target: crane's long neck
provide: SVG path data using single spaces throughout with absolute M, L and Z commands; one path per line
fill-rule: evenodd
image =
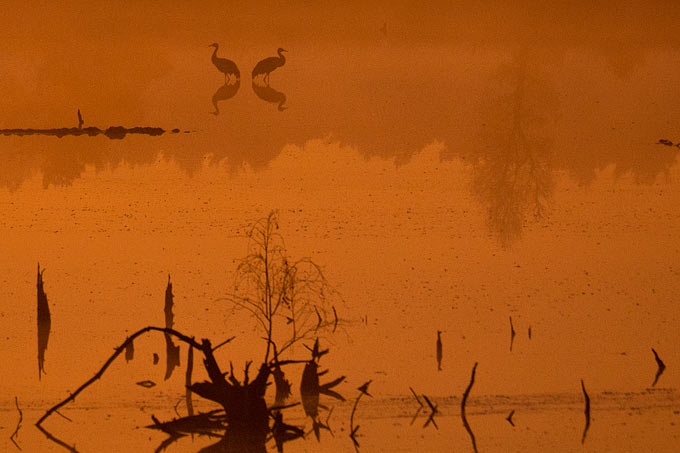
M 280 61 L 280 64 L 281 66 L 284 65 L 286 60 L 284 55 L 283 55 L 282 51 L 278 51 L 277 53 L 278 53 Z
M 212 59 L 213 63 L 217 58 L 217 55 L 218 47 L 219 46 L 215 45 L 215 49 L 212 55 Z

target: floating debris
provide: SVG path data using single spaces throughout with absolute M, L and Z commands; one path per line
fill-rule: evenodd
M 138 385 L 145 388 L 151 388 L 157 385 L 156 384 L 156 383 L 150 380 L 145 380 L 135 383 Z
M 666 139 L 659 139 L 659 141 L 655 144 L 658 144 L 666 146 L 675 146 L 680 148 L 680 142 L 679 142 L 675 144 L 671 141 Z
M 162 135 L 167 131 L 158 127 L 136 127 L 128 128 L 121 126 L 112 126 L 103 130 L 97 127 L 77 128 L 76 127 L 70 128 L 36 129 L 31 128 L 25 129 L 0 129 L 0 134 L 7 136 L 13 135 L 18 136 L 39 135 L 54 136 L 60 138 L 67 136 L 94 136 L 103 135 L 111 139 L 123 139 L 129 134 L 156 136 Z M 173 129 L 172 133 L 179 133 L 175 132 Z

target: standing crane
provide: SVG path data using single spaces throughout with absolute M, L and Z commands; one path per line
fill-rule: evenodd
M 284 65 L 286 60 L 282 53 L 288 51 L 282 48 L 278 48 L 277 52 L 279 56 L 277 57 L 270 57 L 260 61 L 261 62 L 257 63 L 252 72 L 252 78 L 254 79 L 260 75 L 264 75 L 263 80 L 268 87 L 269 83 L 269 74 L 276 69 Z
M 225 85 L 229 81 L 230 83 L 230 75 L 234 75 L 236 81 L 240 81 L 240 72 L 235 62 L 227 59 L 217 57 L 217 52 L 219 47 L 219 43 L 214 43 L 207 47 L 214 47 L 215 49 L 212 56 L 212 62 L 215 66 L 220 72 L 224 73 L 225 77 Z

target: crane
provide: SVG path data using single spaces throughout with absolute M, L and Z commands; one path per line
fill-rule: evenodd
M 220 72 L 224 73 L 225 77 L 225 83 L 230 82 L 230 75 L 234 75 L 236 81 L 240 80 L 240 72 L 235 62 L 224 58 L 218 58 L 217 53 L 219 46 L 218 42 L 212 44 L 207 47 L 214 47 L 215 49 L 212 56 L 212 62 L 215 66 Z
M 271 57 L 264 59 L 257 63 L 252 72 L 252 78 L 254 79 L 260 75 L 264 75 L 263 80 L 268 87 L 269 83 L 269 74 L 276 69 L 284 65 L 286 61 L 285 57 L 282 53 L 288 51 L 282 48 L 278 48 L 277 53 L 279 57 Z

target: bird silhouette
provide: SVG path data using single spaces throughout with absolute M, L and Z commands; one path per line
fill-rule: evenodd
M 271 57 L 264 59 L 257 63 L 252 72 L 252 78 L 254 79 L 260 75 L 264 75 L 263 80 L 265 85 L 269 86 L 269 74 L 276 69 L 284 65 L 286 60 L 282 53 L 288 51 L 282 48 L 278 48 L 277 52 L 279 56 L 277 57 Z
M 652 348 L 652 351 L 658 367 L 652 387 L 654 387 L 663 373 L 666 367 L 664 363 L 660 358 L 654 348 Z
M 235 82 L 240 80 L 240 72 L 237 66 L 233 61 L 226 59 L 217 57 L 217 52 L 219 47 L 219 43 L 213 43 L 208 47 L 214 47 L 215 49 L 212 55 L 212 62 L 215 66 L 220 72 L 224 73 L 225 77 L 225 83 L 231 82 L 231 75 L 235 76 Z
M 213 94 L 212 99 L 212 103 L 216 111 L 209 112 L 217 116 L 220 113 L 218 105 L 218 102 L 227 100 L 235 96 L 238 91 L 240 87 L 240 80 L 236 79 L 236 83 L 232 84 L 225 83 Z
M 286 96 L 285 94 L 274 89 L 269 86 L 261 86 L 253 82 L 252 84 L 252 88 L 255 93 L 259 98 L 263 100 L 274 104 L 278 104 L 278 111 L 283 111 L 288 108 L 284 105 L 286 101 Z
M 443 357 L 443 348 L 441 339 L 441 335 L 442 331 L 437 330 L 436 352 L 436 357 L 438 365 L 438 371 L 442 370 L 441 366 L 441 362 Z

